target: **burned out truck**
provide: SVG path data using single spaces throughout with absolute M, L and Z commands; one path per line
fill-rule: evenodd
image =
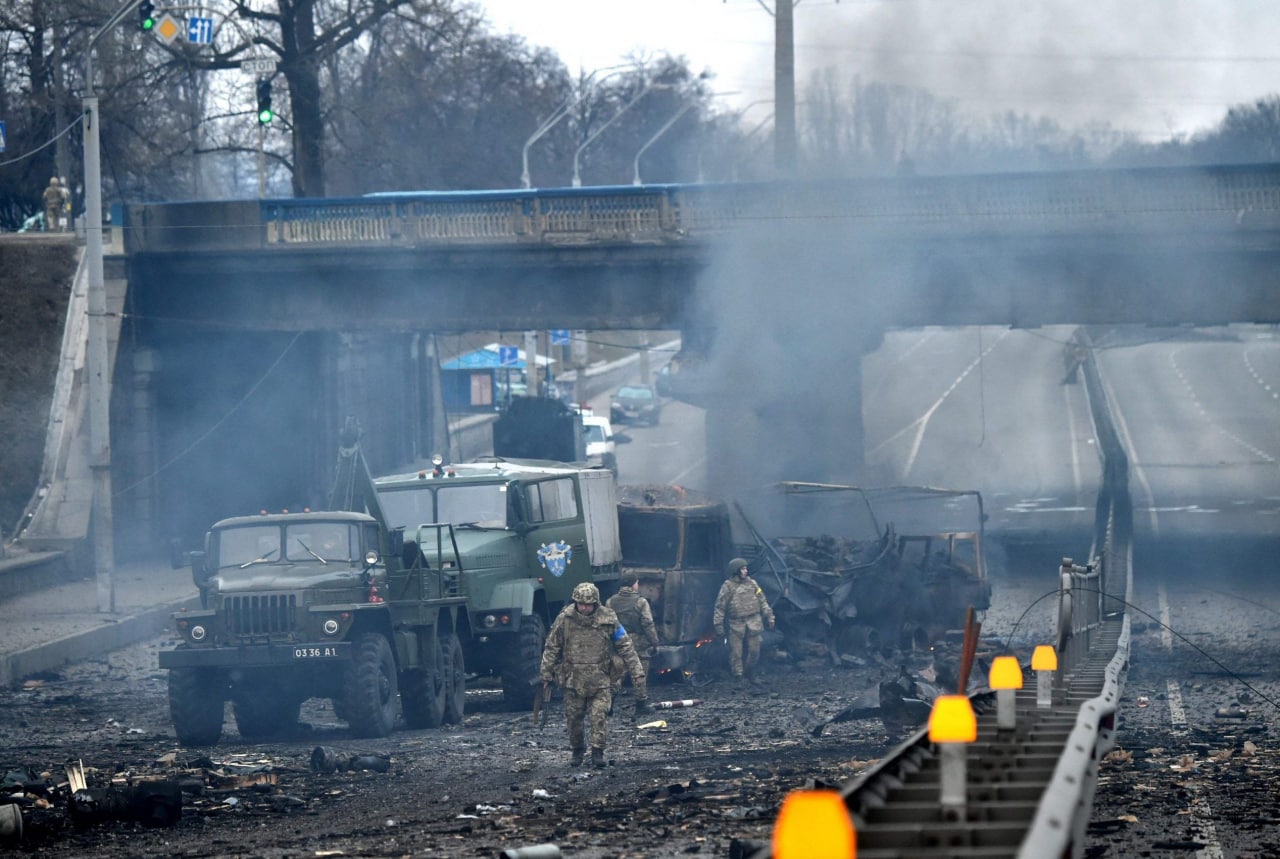
M 731 504 L 676 486 L 644 485 L 619 487 L 619 515 L 624 577 L 639 576 L 641 593 L 650 600 L 662 643 L 652 661 L 654 669 L 690 679 L 723 660 L 719 632 L 712 627 L 714 604 L 730 558 L 741 555 L 777 613 L 783 646 L 789 651 L 822 653 L 838 663 L 843 654 L 925 646 L 963 624 L 967 609 L 986 610 L 991 595 L 982 549 L 982 497 L 975 492 L 906 487 L 867 489 L 844 485 L 783 482 Z
M 717 637 L 711 623 L 715 600 L 725 577 L 726 564 L 735 554 L 729 508 L 724 502 L 696 491 L 668 485 L 623 485 L 618 487 L 618 514 L 624 577 L 638 576 L 641 594 L 650 601 L 661 643 L 651 660 L 651 669 L 660 673 L 691 677 L 704 665 L 706 652 Z
M 178 646 L 160 654 L 160 666 L 169 670 L 170 711 L 177 736 L 186 745 L 212 745 L 221 737 L 225 701 L 230 701 L 241 736 L 252 741 L 277 735 L 296 725 L 301 703 L 310 698 L 327 698 L 357 737 L 387 736 L 401 710 L 409 728 L 462 722 L 467 672 L 500 676 L 505 702 L 515 710 L 531 705 L 547 628 L 578 582 L 617 579 L 620 554 L 612 473 L 539 461 L 488 460 L 447 466 L 439 457 L 432 467 L 372 480 L 354 434 L 346 433 L 330 506 L 348 510 L 236 517 L 219 521 L 206 536 L 203 551 L 189 553 L 192 573 L 201 594 L 203 608 L 174 615 Z

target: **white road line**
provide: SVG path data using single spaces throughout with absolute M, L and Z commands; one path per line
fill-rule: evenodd
M 1165 586 L 1161 583 L 1158 587 L 1158 608 L 1162 625 L 1161 632 L 1161 641 L 1166 650 L 1171 651 L 1173 644 L 1170 619 L 1170 613 Z
M 679 484 L 683 479 L 697 468 L 705 466 L 706 457 L 702 456 L 687 468 L 672 478 L 670 482 L 674 484 Z
M 1071 394 L 1072 386 L 1061 386 L 1066 408 L 1068 434 L 1074 490 L 1073 502 L 1079 505 L 1081 498 L 1081 475 L 1079 454 L 1075 434 L 1076 423 Z
M 960 384 L 1003 339 L 1010 333 L 1011 329 L 1003 329 L 990 346 L 983 350 L 954 380 L 935 402 L 917 419 L 889 437 L 870 452 L 872 454 L 915 427 L 916 431 L 907 460 L 903 468 L 902 479 L 906 479 L 910 473 L 920 449 L 925 431 L 932 416 L 941 405 Z
M 1193 798 L 1190 812 L 1195 819 L 1199 832 L 1197 840 L 1205 845 L 1194 854 L 1198 859 L 1223 859 L 1224 854 L 1216 835 L 1216 828 L 1214 824 L 1212 811 L 1208 797 L 1203 795 L 1199 795 Z
M 1167 683 L 1167 696 L 1170 714 L 1172 733 L 1180 735 L 1187 733 L 1187 721 L 1179 687 L 1176 681 L 1170 680 Z

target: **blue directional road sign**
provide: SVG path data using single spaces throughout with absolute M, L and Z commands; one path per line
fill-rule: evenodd
M 499 345 L 499 362 L 500 366 L 513 366 L 517 365 L 519 360 L 517 347 L 513 346 Z
M 6 125 L 5 121 L 0 120 L 0 152 L 4 152 L 6 148 Z
M 188 42 L 195 44 L 211 44 L 213 35 L 213 19 L 204 17 L 189 17 L 187 21 L 188 25 Z
M 567 329 L 553 329 L 549 331 L 551 345 L 569 345 L 570 341 L 570 331 Z

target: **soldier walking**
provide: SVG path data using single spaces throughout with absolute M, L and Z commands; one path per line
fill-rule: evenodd
M 753 684 L 759 684 L 754 672 L 759 655 L 764 623 L 772 630 L 775 625 L 775 616 L 758 584 L 749 576 L 747 560 L 735 557 L 728 565 L 728 578 L 721 587 L 714 607 L 713 626 L 718 630 L 724 628 L 728 642 L 731 670 L 736 683 L 742 683 L 745 676 Z
M 614 611 L 619 621 L 633 639 L 646 678 L 647 678 L 652 654 L 660 643 L 649 601 L 639 594 L 639 576 L 631 575 L 617 592 L 606 601 L 606 606 Z M 648 642 L 641 646 L 639 642 Z
M 644 671 L 631 639 L 612 610 L 600 604 L 599 590 L 593 583 L 582 583 L 573 588 L 572 601 L 557 616 L 548 635 L 539 672 L 545 686 L 554 681 L 564 689 L 569 738 L 574 767 L 583 763 L 586 744 L 583 719 L 590 718 L 591 765 L 598 768 L 605 767 L 604 751 L 607 734 L 607 720 L 612 704 L 613 677 L 615 653 L 620 656 L 631 674 L 637 697 L 635 708 L 637 714 L 647 711 L 647 686 Z
M 42 198 L 44 210 L 45 232 L 61 231 L 61 217 L 65 200 L 58 176 L 54 176 L 43 193 Z

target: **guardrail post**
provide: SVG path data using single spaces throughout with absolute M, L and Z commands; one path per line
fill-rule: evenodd
M 936 698 L 929 720 L 929 740 L 939 746 L 940 774 L 940 790 L 939 801 L 945 812 L 962 818 L 966 802 L 967 770 L 966 766 L 967 744 L 975 741 L 977 736 L 976 716 L 966 695 L 944 695 Z
M 1037 708 L 1046 709 L 1052 706 L 1052 692 L 1054 675 L 1058 668 L 1058 659 L 1057 654 L 1052 645 L 1038 645 L 1035 649 L 1032 660 L 1032 670 L 1036 672 L 1037 682 Z

